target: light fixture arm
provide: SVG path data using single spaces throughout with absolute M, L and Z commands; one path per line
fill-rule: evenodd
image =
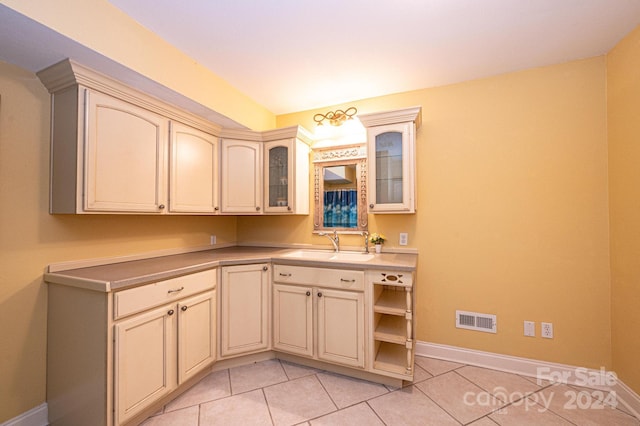
M 344 111 L 342 110 L 330 111 L 325 114 L 318 113 L 314 115 L 314 120 L 319 126 L 322 125 L 324 120 L 329 120 L 329 123 L 334 126 L 340 126 L 347 120 L 352 118 L 357 113 L 357 109 L 354 107 L 350 107 Z

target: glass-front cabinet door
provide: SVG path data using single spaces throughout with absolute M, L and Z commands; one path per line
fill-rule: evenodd
M 374 213 L 413 213 L 415 209 L 413 167 L 414 160 L 412 147 L 413 139 L 412 123 L 399 123 L 368 128 L 369 190 L 369 212 Z
M 290 173 L 291 155 L 291 141 L 279 141 L 265 144 L 265 157 L 267 177 L 267 181 L 265 211 L 269 211 L 273 212 L 280 211 L 291 211 L 290 203 L 291 199 L 290 189 L 291 187 L 289 181 L 291 177 Z

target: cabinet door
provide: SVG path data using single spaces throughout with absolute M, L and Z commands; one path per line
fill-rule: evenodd
M 264 206 L 265 212 L 276 213 L 285 213 L 293 211 L 293 205 L 294 197 L 293 190 L 294 180 L 293 171 L 294 167 L 293 158 L 293 142 L 290 138 L 289 140 L 271 142 L 264 144 L 265 189 L 265 195 Z
M 221 185 L 222 213 L 246 213 L 258 214 L 262 213 L 262 146 L 260 142 L 232 140 L 222 140 L 221 167 Z
M 318 342 L 318 358 L 324 360 L 357 367 L 364 368 L 364 299 L 362 293 L 324 289 L 320 288 L 315 290 L 317 294 L 318 312 L 317 336 Z
M 166 205 L 166 173 L 168 120 L 141 108 L 100 93 L 87 91 L 87 119 L 85 131 L 86 139 L 84 193 L 84 210 L 91 211 L 132 212 L 161 213 Z
M 369 203 L 369 211 L 373 213 L 415 213 L 415 181 L 414 137 L 413 122 L 372 127 L 368 129 L 369 187 L 368 195 Z
M 254 264 L 223 267 L 220 291 L 221 303 L 220 307 L 221 311 L 220 319 L 221 323 L 221 356 L 228 356 L 268 349 L 269 343 L 269 319 L 270 311 L 268 266 L 264 264 Z
M 311 357 L 313 353 L 313 305 L 312 288 L 308 287 L 273 284 L 273 322 L 274 336 L 273 345 L 275 349 Z
M 215 213 L 219 210 L 218 191 L 218 141 L 216 137 L 177 122 L 172 122 L 171 129 L 170 189 L 170 212 L 199 213 Z
M 215 291 L 210 291 L 178 302 L 178 383 L 181 384 L 210 364 L 215 360 L 216 346 L 215 320 L 216 304 Z
M 176 351 L 175 334 L 175 304 L 166 306 L 133 317 L 116 324 L 114 329 L 115 351 L 114 371 L 115 381 L 114 387 L 115 393 L 115 424 L 120 424 L 133 416 L 150 404 L 168 393 L 176 386 L 175 367 L 175 355 Z

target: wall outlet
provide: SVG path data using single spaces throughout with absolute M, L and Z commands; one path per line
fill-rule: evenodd
M 399 245 L 404 246 L 406 246 L 408 243 L 408 233 L 400 233 L 399 236 Z
M 215 245 L 216 243 L 216 235 L 211 235 L 210 238 L 210 245 Z
M 524 321 L 524 335 L 527 336 L 531 337 L 535 337 L 535 322 L 531 321 Z
M 541 337 L 550 339 L 553 338 L 553 324 L 551 323 L 542 322 L 541 325 Z

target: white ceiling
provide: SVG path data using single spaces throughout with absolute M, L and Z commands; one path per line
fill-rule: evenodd
M 605 54 L 625 35 L 640 23 L 640 0 L 326 0 L 322 1 L 294 0 L 108 0 L 114 5 L 276 114 L 305 110 L 376 96 L 442 85 L 524 69 Z

